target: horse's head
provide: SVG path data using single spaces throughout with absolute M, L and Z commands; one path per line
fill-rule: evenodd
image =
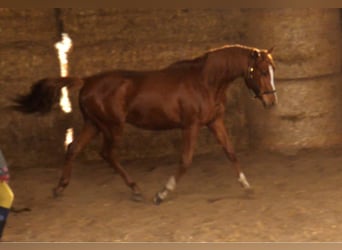
M 275 69 L 273 60 L 271 54 L 273 48 L 269 50 L 261 50 L 253 49 L 250 54 L 249 62 L 247 72 L 245 76 L 245 80 L 248 87 L 256 98 L 260 99 L 265 107 L 271 107 L 277 103 L 277 98 L 276 91 L 274 83 L 274 71 Z

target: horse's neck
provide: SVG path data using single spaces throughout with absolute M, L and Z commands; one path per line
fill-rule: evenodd
M 206 77 L 205 83 L 212 93 L 214 98 L 218 101 L 222 100 L 225 94 L 227 89 L 234 80 L 240 77 L 244 77 L 248 67 L 248 51 L 239 48 L 231 51 L 227 51 L 224 55 L 219 55 L 218 59 L 214 57 L 208 60 L 213 60 L 207 62 L 211 68 L 208 67 L 207 71 L 208 75 Z

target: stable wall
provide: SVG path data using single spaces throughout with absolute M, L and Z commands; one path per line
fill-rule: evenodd
M 6 109 L 11 99 L 17 94 L 22 94 L 27 92 L 30 88 L 31 84 L 39 79 L 49 76 L 57 76 L 59 73 L 59 64 L 56 52 L 53 45 L 58 39 L 53 9 L 12 9 L 0 8 L 0 65 L 1 69 L 0 76 L 0 112 L 1 116 L 0 129 L 0 146 L 10 164 L 15 166 L 31 159 L 37 159 L 37 156 L 47 160 L 56 155 L 61 155 L 64 149 L 61 147 L 62 139 L 64 136 L 64 118 L 58 110 L 53 115 L 44 117 L 23 115 Z M 50 158 L 46 150 L 50 146 Z
M 184 10 L 104 9 L 62 9 L 61 18 L 64 24 L 64 31 L 68 33 L 73 41 L 73 47 L 69 55 L 69 73 L 75 76 L 87 76 L 98 72 L 117 68 L 137 70 L 162 68 L 175 61 L 200 55 L 209 49 L 226 44 L 243 42 L 243 28 L 244 24 L 240 9 L 216 10 Z M 59 67 L 56 52 L 53 45 L 58 40 L 58 30 L 53 9 L 23 10 L 2 9 L 1 18 L 5 28 L 0 31 L 4 38 L 1 45 L 2 65 L 5 70 L 1 72 L 0 83 L 2 94 L 0 98 L 1 108 L 9 104 L 8 98 L 18 93 L 24 93 L 28 91 L 32 83 L 44 77 L 54 77 L 59 75 Z M 42 117 L 18 114 L 5 109 L 0 110 L 6 122 L 1 124 L 0 131 L 1 148 L 9 154 L 23 156 L 15 162 L 28 160 L 37 156 L 37 151 L 42 159 L 48 161 L 62 158 L 64 151 L 64 132 L 67 127 L 74 127 L 77 134 L 82 124 L 82 119 L 78 110 L 76 93 L 71 93 L 74 111 L 71 115 L 64 115 L 57 107 L 51 114 Z M 178 154 L 181 148 L 180 132 L 178 130 L 158 132 L 146 131 L 127 126 L 120 152 L 121 158 L 128 159 L 143 157 L 155 157 Z M 234 143 L 239 150 L 248 146 L 248 136 L 243 101 L 241 97 L 241 82 L 236 82 L 228 92 L 227 115 L 226 122 Z M 218 149 L 218 146 L 212 135 L 204 128 L 199 137 L 196 153 L 203 153 Z M 97 152 L 99 140 L 95 140 L 83 155 L 90 159 L 99 159 Z
M 342 144 L 341 51 L 341 9 L 246 9 L 202 10 L 182 9 L 178 10 L 126 9 L 62 9 L 62 17 L 65 32 L 69 34 L 74 44 L 69 57 L 70 75 L 85 76 L 109 69 L 120 68 L 138 70 L 162 68 L 175 61 L 200 55 L 209 49 L 226 44 L 240 43 L 261 48 L 269 48 L 275 45 L 274 56 L 276 64 L 276 83 L 279 99 L 279 106 L 272 110 L 264 110 L 261 104 L 249 97 L 243 82 L 239 79 L 227 92 L 228 97 L 226 123 L 234 144 L 238 150 L 253 148 L 269 149 L 284 152 L 310 147 L 324 147 Z M 2 121 L 0 125 L 0 146 L 14 165 L 24 165 L 27 160 L 39 158 L 48 165 L 64 158 L 64 134 L 67 127 L 74 127 L 78 132 L 82 122 L 77 106 L 77 95 L 72 93 L 74 112 L 69 115 L 64 115 L 58 107 L 48 116 L 27 116 L 9 111 L 6 106 L 10 103 L 9 99 L 18 93 L 27 93 L 32 83 L 44 77 L 54 77 L 59 75 L 59 65 L 54 45 L 60 37 L 53 9 L 2 9 L 0 11 L 0 62 L 2 70 L 0 74 L 0 109 Z M 181 144 L 179 131 L 151 132 L 127 126 L 120 154 L 122 159 L 132 159 L 179 154 Z M 199 137 L 196 153 L 210 152 L 219 148 L 212 135 L 204 128 Z M 99 159 L 97 152 L 99 142 L 97 139 L 82 155 L 88 159 Z
M 258 20 L 257 26 L 249 21 L 247 26 L 246 41 L 253 46 L 261 47 L 270 46 L 276 46 L 274 51 L 276 67 L 276 84 L 279 100 L 277 107 L 269 112 L 264 112 L 261 107 L 247 101 L 248 123 L 252 147 L 292 153 L 304 148 L 321 147 L 330 147 L 342 144 L 342 39 L 341 10 L 337 9 L 262 9 L 244 11 L 250 20 Z

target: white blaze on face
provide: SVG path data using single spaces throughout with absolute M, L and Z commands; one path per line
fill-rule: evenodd
M 58 56 L 60 64 L 60 73 L 61 77 L 65 77 L 68 76 L 68 64 L 67 55 L 69 51 L 72 46 L 72 41 L 68 35 L 69 34 L 63 33 L 62 34 L 62 40 L 56 43 L 55 46 L 58 52 Z M 59 104 L 64 113 L 70 113 L 72 110 L 72 108 L 68 93 L 67 87 L 63 87 L 61 90 L 61 96 L 59 102 Z M 66 132 L 64 144 L 66 150 L 67 146 L 73 141 L 73 128 L 69 128 Z
M 274 80 L 274 73 L 272 65 L 269 65 L 269 69 L 270 79 L 273 92 L 274 91 L 276 90 Z M 277 104 L 277 95 L 278 94 L 274 93 L 275 97 L 275 101 Z

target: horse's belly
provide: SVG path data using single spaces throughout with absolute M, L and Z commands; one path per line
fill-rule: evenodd
M 181 127 L 181 122 L 179 117 L 176 113 L 169 110 L 162 109 L 161 107 L 147 107 L 141 108 L 135 108 L 130 110 L 127 115 L 126 120 L 129 123 L 133 125 L 144 129 L 155 130 L 160 130 L 177 128 Z

